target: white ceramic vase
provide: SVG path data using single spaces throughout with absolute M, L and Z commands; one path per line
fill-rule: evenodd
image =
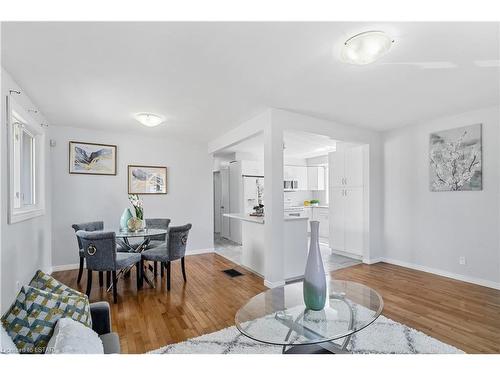
M 309 252 L 304 276 L 303 291 L 304 302 L 307 308 L 311 310 L 320 311 L 325 307 L 327 287 L 326 286 L 326 277 L 320 250 L 319 241 L 319 221 L 311 221 L 311 235 Z

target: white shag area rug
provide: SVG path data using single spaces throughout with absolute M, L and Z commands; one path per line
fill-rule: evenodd
M 444 343 L 421 332 L 396 322 L 381 315 L 376 321 L 366 328 L 353 335 L 347 349 L 351 352 L 357 354 L 369 353 L 380 354 L 460 354 L 464 352 L 450 345 Z M 234 325 L 225 329 L 201 336 L 179 343 L 166 346 L 150 352 L 154 354 L 281 354 L 282 346 L 264 344 L 253 340 L 241 334 Z

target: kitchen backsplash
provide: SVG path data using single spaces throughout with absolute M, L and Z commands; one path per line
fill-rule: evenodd
M 305 200 L 309 200 L 314 199 L 312 191 L 295 191 L 289 192 L 285 191 L 284 194 L 284 203 L 285 207 L 290 206 L 302 206 Z

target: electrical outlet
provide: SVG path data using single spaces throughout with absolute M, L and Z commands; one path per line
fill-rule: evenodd
M 460 256 L 459 259 L 459 264 L 462 265 L 466 265 L 466 258 L 464 256 Z

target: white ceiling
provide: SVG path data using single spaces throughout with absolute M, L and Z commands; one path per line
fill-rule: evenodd
M 499 104 L 499 23 L 493 23 L 152 23 L 2 23 L 2 64 L 14 77 L 53 125 L 97 128 L 118 131 L 139 131 L 156 135 L 183 135 L 205 141 L 212 139 L 268 107 L 282 108 L 342 122 L 380 130 L 395 128 L 439 116 Z M 396 40 L 392 51 L 378 62 L 364 66 L 345 65 L 337 60 L 338 48 L 345 39 L 359 32 L 374 29 L 387 31 Z M 132 113 L 145 111 L 158 113 L 167 116 L 167 125 L 151 129 L 142 128 L 132 117 Z
M 294 131 L 285 131 L 283 136 L 284 146 L 284 157 L 292 159 L 303 159 L 326 155 L 330 152 L 335 151 L 336 147 L 336 141 L 327 136 L 310 133 Z M 238 152 L 245 154 L 251 154 L 252 158 L 262 159 L 264 156 L 264 143 L 263 134 L 260 133 L 252 137 L 248 138 L 217 153 L 216 156 L 223 156 L 232 154 Z

